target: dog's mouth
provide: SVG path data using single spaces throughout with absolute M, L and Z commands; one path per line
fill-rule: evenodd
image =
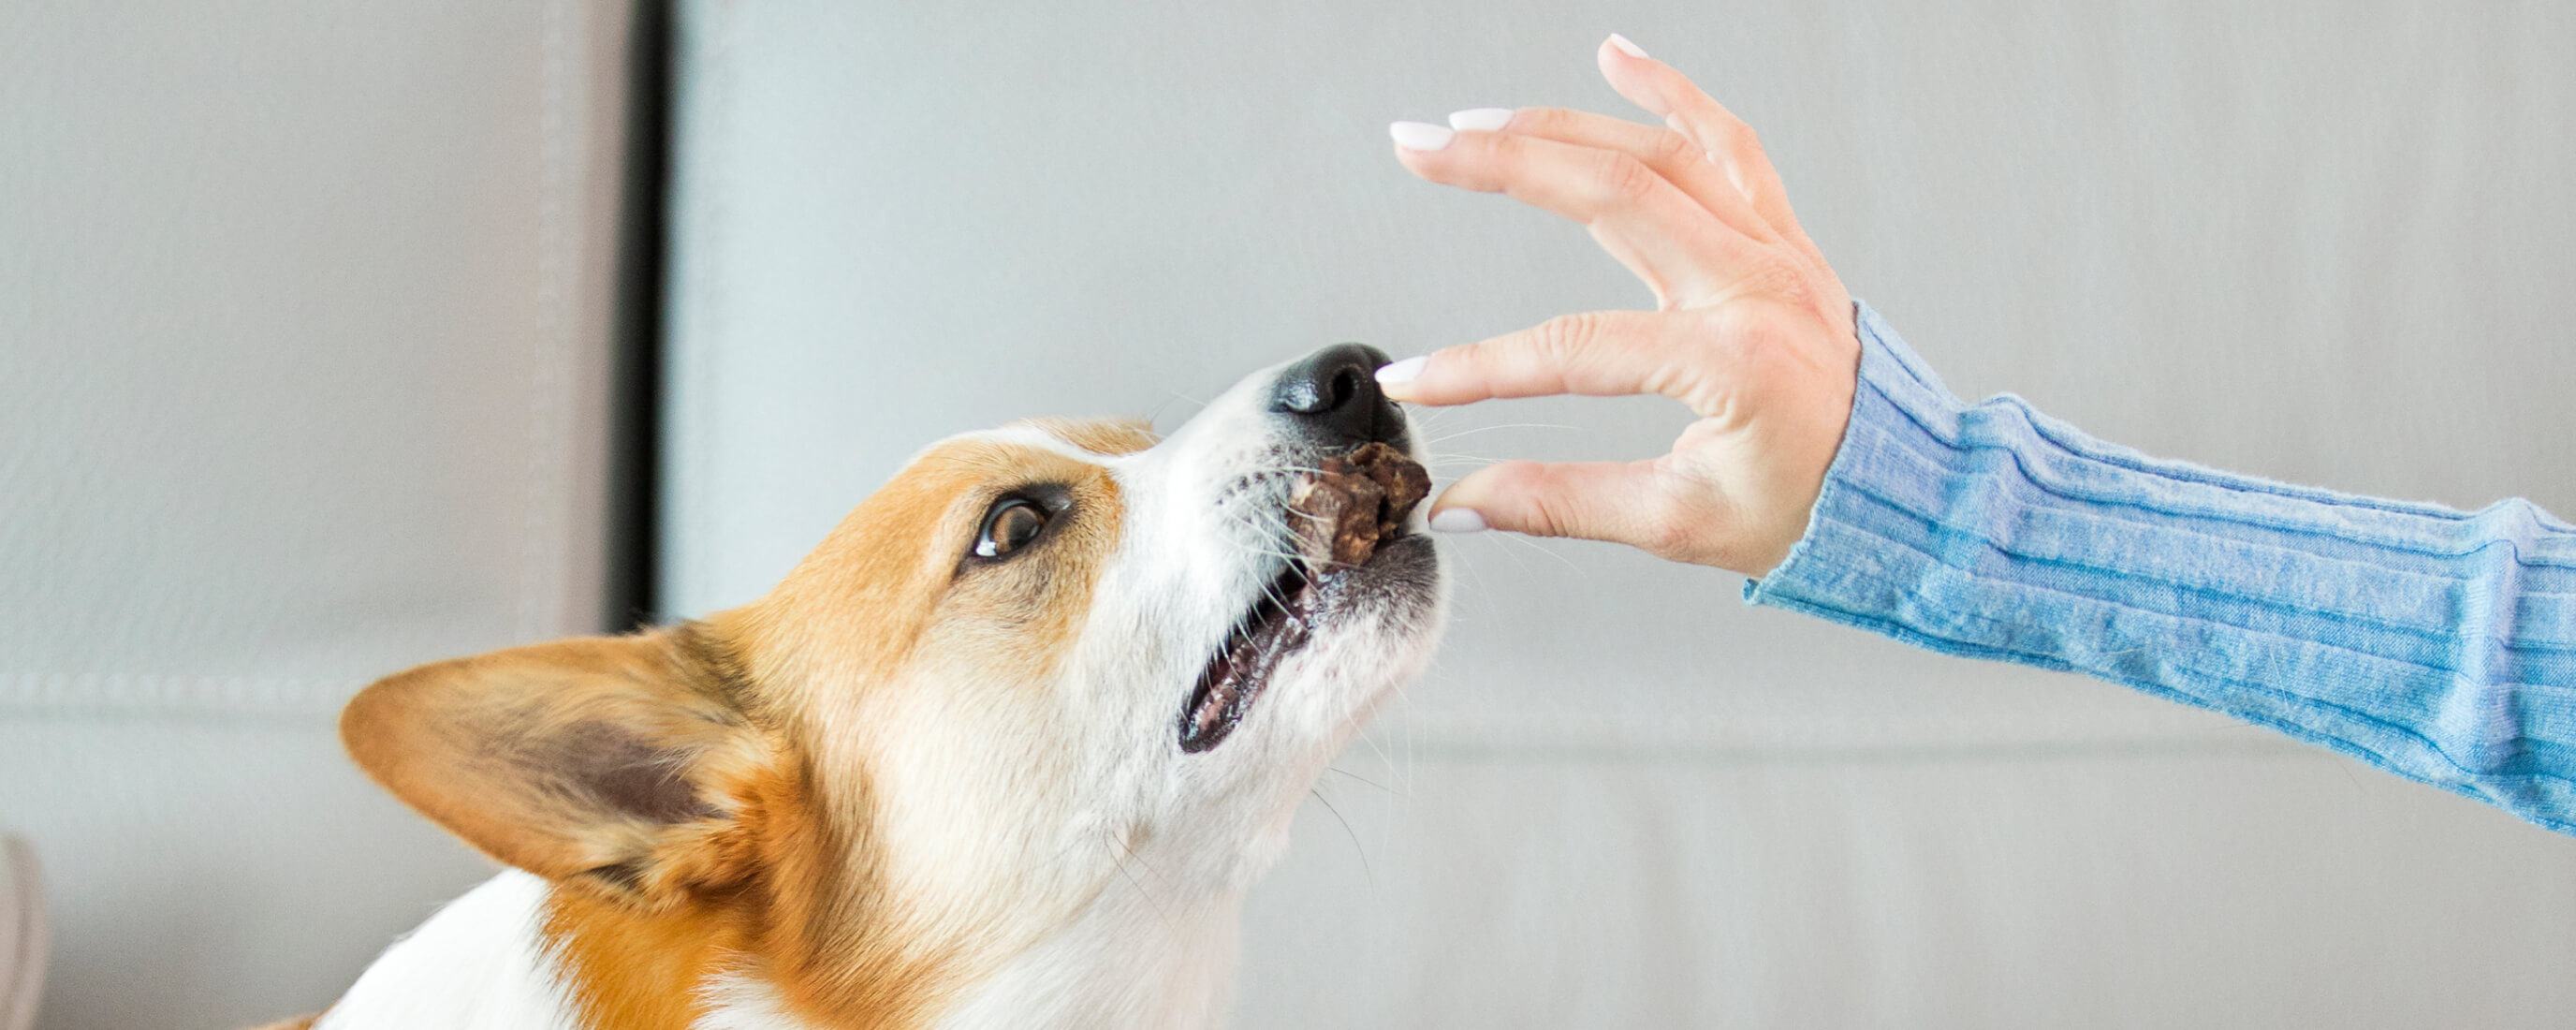
M 1203 671 L 1180 716 L 1177 739 L 1183 752 L 1205 752 L 1225 740 L 1248 712 L 1279 664 L 1310 642 L 1323 601 L 1337 580 L 1362 573 L 1379 548 L 1406 535 L 1404 519 L 1429 491 L 1429 476 L 1421 465 L 1384 443 L 1370 443 L 1346 455 L 1324 459 L 1319 470 L 1298 481 L 1286 505 L 1296 554 L 1237 623 Z

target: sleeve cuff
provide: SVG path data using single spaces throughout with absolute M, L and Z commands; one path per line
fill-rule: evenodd
M 1883 491 L 1938 497 L 1946 469 L 1920 456 L 1939 449 L 1940 437 L 1956 438 L 1961 404 L 1923 360 L 1867 304 L 1855 300 L 1855 322 L 1863 350 L 1850 417 L 1803 534 L 1783 561 L 1764 577 L 1746 581 L 1742 596 L 1750 604 L 1789 608 L 1931 644 L 1870 613 L 1890 611 L 1892 587 L 1885 552 L 1862 527 L 1875 518 L 1858 484 L 1866 482 Z

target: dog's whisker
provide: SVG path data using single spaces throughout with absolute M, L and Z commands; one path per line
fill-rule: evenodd
M 1571 431 L 1580 431 L 1581 427 L 1560 424 L 1542 423 L 1507 423 L 1470 427 L 1426 439 L 1426 445 L 1433 445 L 1476 434 L 1509 429 L 1547 429 Z
M 1361 738 L 1381 762 L 1393 771 L 1399 767 L 1394 759 L 1386 750 L 1384 745 L 1371 734 L 1360 734 Z M 1407 698 L 1403 686 L 1399 685 L 1396 689 L 1399 700 Z M 1409 783 L 1405 791 L 1389 791 L 1397 796 L 1409 796 Z
M 1180 931 L 1169 912 L 1155 895 L 1127 866 L 1127 859 L 1136 859 L 1140 864 L 1144 864 L 1122 837 L 1104 827 L 1105 842 L 1113 846 L 1110 855 L 1114 865 L 1121 874 L 1155 912 L 1167 931 L 1177 936 Z M 1123 850 L 1125 858 L 1120 855 Z
M 1551 547 L 1545 546 L 1540 539 L 1527 536 L 1523 534 L 1506 532 L 1498 534 L 1488 534 L 1496 538 L 1515 541 L 1520 545 L 1546 555 L 1586 578 L 1590 578 L 1588 571 Z
M 1381 783 L 1352 771 L 1335 766 L 1327 766 L 1326 771 L 1340 774 L 1394 796 L 1397 792 Z
M 1373 890 L 1376 886 L 1372 867 L 1366 855 L 1366 849 L 1349 821 L 1317 786 L 1310 788 L 1308 793 L 1324 805 L 1342 827 L 1353 846 L 1355 854 L 1363 868 L 1364 876 Z

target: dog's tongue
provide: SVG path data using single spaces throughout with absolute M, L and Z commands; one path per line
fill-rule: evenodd
M 1430 491 L 1427 470 L 1384 442 L 1372 442 L 1347 455 L 1324 459 L 1320 471 L 1299 484 L 1288 501 L 1296 527 L 1299 551 L 1310 567 L 1321 571 L 1329 563 L 1355 567 L 1367 561 L 1379 543 L 1398 532 L 1411 509 Z

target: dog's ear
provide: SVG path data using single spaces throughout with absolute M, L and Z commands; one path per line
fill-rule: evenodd
M 774 762 L 767 739 L 745 719 L 734 685 L 696 626 L 625 637 L 563 640 L 426 665 L 377 681 L 354 698 L 341 717 L 342 740 L 360 767 L 402 800 L 496 859 L 552 880 L 587 882 L 653 904 L 732 884 L 748 871 L 751 811 L 764 803 L 757 786 Z

